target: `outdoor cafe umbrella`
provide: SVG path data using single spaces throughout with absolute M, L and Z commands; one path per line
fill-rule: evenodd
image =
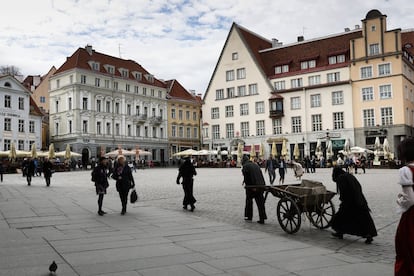
M 250 160 L 254 160 L 253 159 L 256 155 L 255 149 L 255 145 L 253 144 L 251 147 L 250 156 Z
M 316 150 L 315 148 L 315 153 L 319 160 L 320 158 L 321 160 L 322 154 L 323 156 L 321 141 L 320 139 L 317 139 Z
M 331 139 L 330 141 L 329 139 L 326 151 L 327 159 L 331 159 L 333 155 L 332 143 Z
M 380 154 L 381 148 L 380 141 L 379 137 L 378 136 L 375 138 L 374 147 L 374 154 L 377 158 Z
M 297 143 L 295 143 L 294 148 L 293 154 L 295 159 L 297 159 L 295 160 L 299 159 L 300 154 L 299 147 Z
M 175 153 L 173 156 L 191 156 L 196 154 L 198 152 L 192 149 L 188 149 L 180 152 Z
M 272 144 L 271 153 L 273 158 L 277 157 L 277 151 L 276 144 L 274 141 Z
M 286 139 L 283 139 L 281 152 L 281 156 L 284 157 L 287 155 L 287 152 Z
M 128 156 L 132 156 L 135 155 L 135 152 L 126 150 L 121 148 L 119 148 L 117 149 L 112 151 L 105 154 L 106 157 L 116 157 L 120 155 Z
M 390 157 L 391 152 L 390 150 L 390 146 L 387 138 L 385 138 L 383 144 L 383 146 L 384 158 L 389 159 Z
M 10 148 L 9 154 L 9 158 L 12 160 L 16 159 L 17 155 L 17 154 L 14 142 L 12 142 Z
M 70 159 L 72 155 L 71 152 L 70 146 L 71 145 L 67 144 L 65 152 L 65 154 L 64 158 L 66 159 Z
M 140 146 L 136 145 L 135 152 L 135 159 L 138 160 L 139 160 L 139 147 Z
M 237 166 L 240 167 L 241 167 L 241 163 L 243 154 L 243 145 L 242 143 L 238 143 L 237 152 Z M 234 153 L 232 152 L 231 152 L 232 154 Z
M 36 146 L 35 143 L 33 143 L 31 149 L 31 156 L 32 158 L 36 158 L 38 157 L 37 152 Z
M 48 155 L 49 159 L 51 159 L 55 158 L 55 154 L 54 145 L 52 142 L 49 146 L 49 151 Z
M 265 154 L 264 151 L 264 147 L 263 143 L 260 144 L 259 153 L 259 157 L 262 158 L 263 158 Z
M 345 141 L 343 149 L 343 154 L 347 156 L 350 152 L 350 141 L 348 137 Z

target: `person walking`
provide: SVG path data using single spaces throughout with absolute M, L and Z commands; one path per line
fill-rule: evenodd
M 413 180 L 414 170 L 414 138 L 407 138 L 400 143 L 398 150 L 400 159 L 407 164 L 399 170 L 399 179 L 398 184 L 400 184 L 402 190 L 396 199 L 401 213 L 401 217 L 398 226 L 395 238 L 395 244 L 396 258 L 394 268 L 394 275 L 399 276 L 414 275 L 414 194 L 414 184 Z
M 106 212 L 102 210 L 103 200 L 106 193 L 107 188 L 109 187 L 108 178 L 108 159 L 105 157 L 99 157 L 99 162 L 97 166 L 93 168 L 92 175 L 92 181 L 95 183 L 96 193 L 98 196 L 98 214 L 99 216 L 103 216 Z
M 44 162 L 43 163 L 43 174 L 46 181 L 46 186 L 49 187 L 50 185 L 51 176 L 52 176 L 53 165 L 48 158 L 45 158 Z
M 279 180 L 279 185 L 284 184 L 285 174 L 287 170 L 287 164 L 283 156 L 282 156 L 279 161 L 278 163 L 280 179 Z
M 177 175 L 176 184 L 180 184 L 181 177 L 182 178 L 182 182 L 181 182 L 184 192 L 183 207 L 186 211 L 189 204 L 191 208 L 190 211 L 193 212 L 195 208 L 195 204 L 196 200 L 193 195 L 193 185 L 194 181 L 193 176 L 197 175 L 197 173 L 190 159 L 191 158 L 185 158 L 185 159 L 184 163 L 179 167 L 178 177 Z
M 311 160 L 310 161 L 310 169 L 311 173 L 315 173 L 316 171 L 316 160 L 315 156 L 312 156 Z
M 245 221 L 252 221 L 253 213 L 253 198 L 255 201 L 258 209 L 259 217 L 259 221 L 256 222 L 263 225 L 267 217 L 265 209 L 265 202 L 263 194 L 264 190 L 256 188 L 250 186 L 265 186 L 265 182 L 261 168 L 257 164 L 250 161 L 248 157 L 244 155 L 243 160 L 242 172 L 244 179 L 243 183 L 245 186 L 246 195 L 245 206 Z
M 0 160 L 0 181 L 3 182 L 4 167 L 2 162 Z
M 266 159 L 265 169 L 265 173 L 266 171 L 268 172 L 270 184 L 273 185 L 274 182 L 276 177 L 276 171 L 277 165 L 276 160 L 273 159 L 272 155 L 270 155 L 268 159 L 267 161 Z
M 29 186 L 31 185 L 32 177 L 34 174 L 35 168 L 34 161 L 30 158 L 25 158 L 22 164 L 23 171 L 23 175 L 27 176 L 26 177 L 28 187 Z
M 135 184 L 131 169 L 126 162 L 124 155 L 119 155 L 117 159 L 117 165 L 114 169 L 114 174 L 113 172 L 112 178 L 116 180 L 116 188 L 120 196 L 122 207 L 121 215 L 125 215 L 127 209 L 128 195 L 130 189 L 135 187 Z
M 367 202 L 363 194 L 361 186 L 355 176 L 342 170 L 342 169 L 336 166 L 333 170 L 332 177 L 333 181 L 336 182 L 339 195 L 340 204 L 338 212 L 333 217 L 331 227 L 336 231 L 332 235 L 342 240 L 344 234 L 347 234 L 359 236 L 366 238 L 365 243 L 370 245 L 373 241 L 373 237 L 377 236 L 377 231 L 373 220 L 370 214 L 370 210 Z

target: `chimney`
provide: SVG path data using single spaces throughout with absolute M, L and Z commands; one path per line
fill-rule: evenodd
M 298 36 L 297 38 L 297 42 L 303 42 L 304 40 L 304 36 Z
M 86 51 L 90 54 L 88 55 L 92 55 L 92 49 L 93 51 L 92 46 L 93 45 L 89 45 L 89 44 L 85 46 Z
M 355 29 L 357 30 L 360 29 L 360 25 L 355 25 Z
M 284 44 L 281 42 L 279 42 L 279 40 L 275 38 L 272 38 L 272 48 L 276 48 L 281 46 Z
M 189 90 L 189 91 L 194 97 L 196 95 L 196 91 L 194 90 Z
M 349 29 L 348 27 L 344 29 L 345 32 L 349 32 L 350 31 L 350 27 Z

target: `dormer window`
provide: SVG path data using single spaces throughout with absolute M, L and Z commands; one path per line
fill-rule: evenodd
M 328 61 L 330 65 L 334 64 L 341 63 L 345 62 L 345 54 L 339 54 L 341 55 L 337 55 L 329 56 Z
M 148 82 L 153 83 L 154 81 L 154 76 L 149 74 L 148 75 L 147 73 L 146 78 L 148 81 Z
M 113 75 L 115 71 L 115 67 L 111 65 L 105 64 L 107 65 L 104 65 L 105 70 L 106 68 L 107 73 L 111 74 Z
M 313 68 L 317 67 L 316 66 L 316 60 L 309 60 L 307 61 L 302 61 L 301 64 L 301 69 L 303 70 Z
M 129 73 L 127 69 L 120 69 L 121 76 L 125 78 L 128 78 Z
M 284 65 L 275 66 L 275 74 L 279 74 L 289 72 L 289 66 L 288 64 L 284 64 Z
M 141 81 L 142 79 L 142 74 L 139 72 L 133 71 L 135 72 L 132 72 L 133 75 L 136 80 Z
M 101 70 L 100 69 L 100 64 L 98 62 L 92 61 L 90 61 L 88 62 L 92 70 L 97 71 Z

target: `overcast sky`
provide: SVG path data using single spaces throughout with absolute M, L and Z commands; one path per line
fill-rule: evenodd
M 24 75 L 41 75 L 47 73 L 51 66 L 60 67 L 68 56 L 78 48 L 90 43 L 96 51 L 136 61 L 159 79 L 177 79 L 188 89 L 193 89 L 200 93 L 204 93 L 207 86 L 232 23 L 235 22 L 269 39 L 276 38 L 285 43 L 295 42 L 297 35 L 303 35 L 308 39 L 343 32 L 345 27 L 352 28 L 362 20 L 370 9 L 378 9 L 388 16 L 388 29 L 400 28 L 405 29 L 414 28 L 414 6 L 411 0 L 288 0 L 115 0 L 13 0 L 3 3 L 0 12 L 1 23 L 0 34 L 0 65 L 16 65 Z

